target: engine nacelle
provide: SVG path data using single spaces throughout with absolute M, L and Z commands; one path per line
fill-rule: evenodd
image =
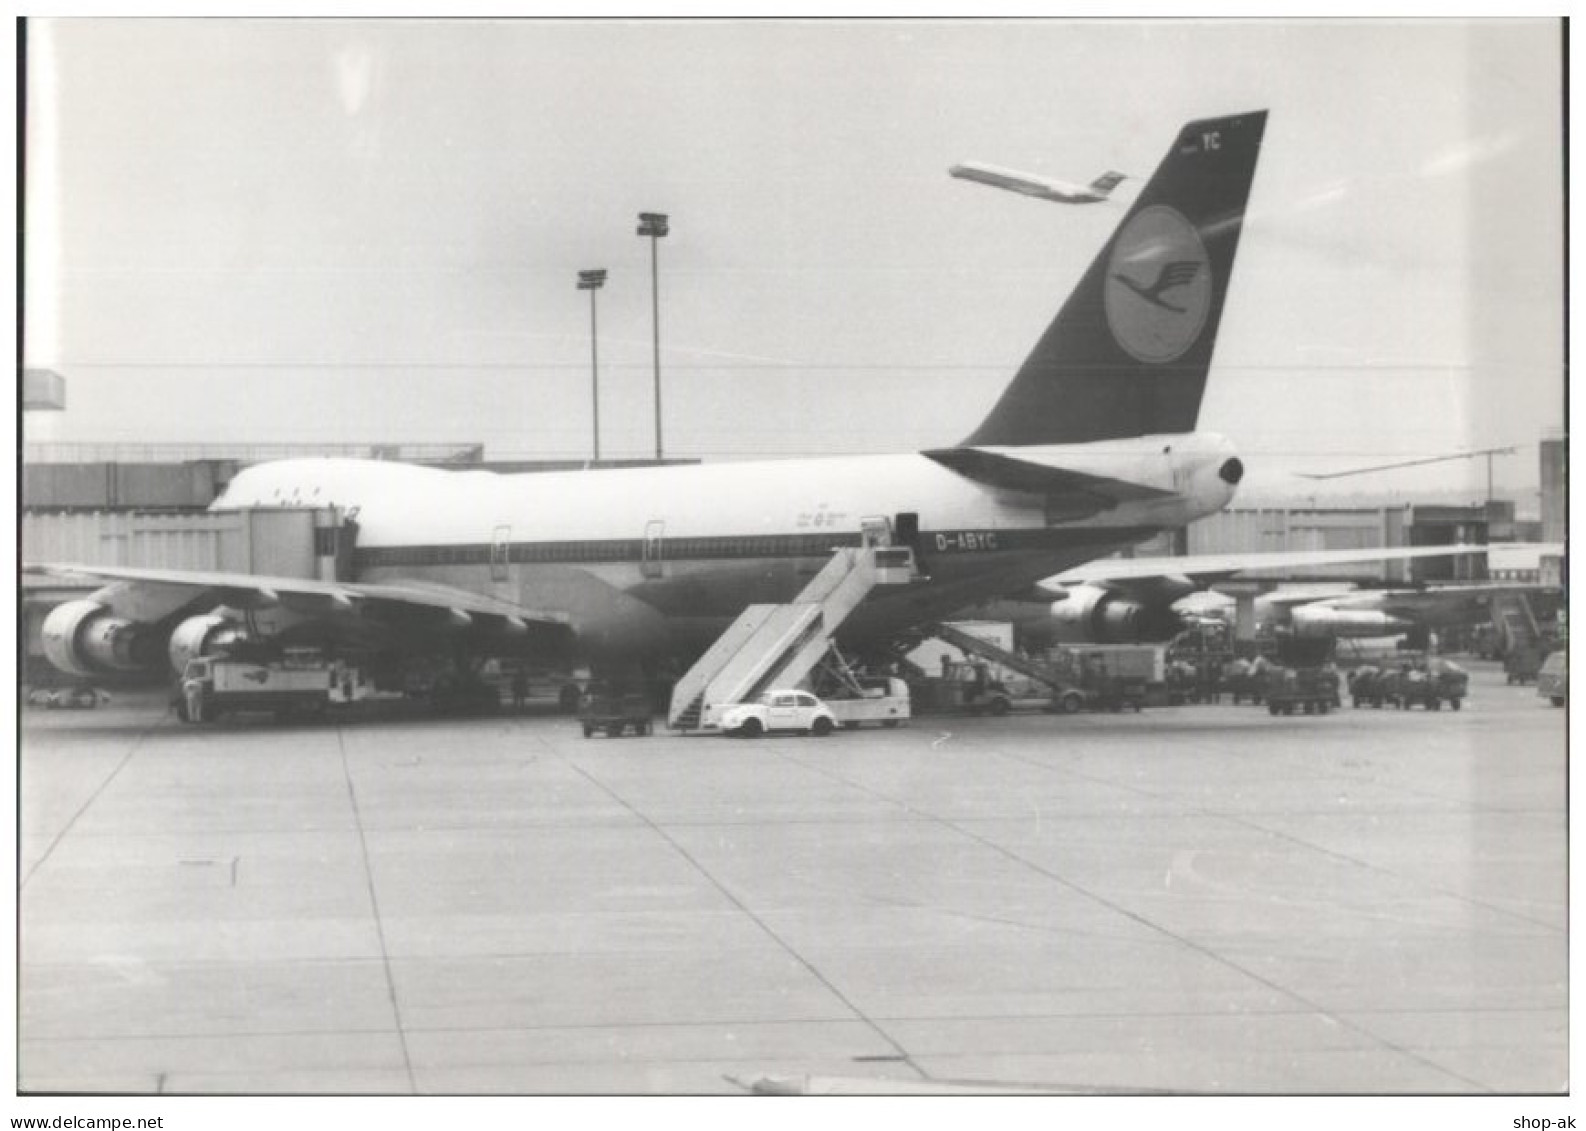
M 56 669 L 78 676 L 91 676 L 114 672 L 132 672 L 150 670 L 158 665 L 158 643 L 149 626 L 117 616 L 93 600 L 74 600 L 55 607 L 44 620 L 41 631 L 45 656 Z
M 224 617 L 214 614 L 191 617 L 181 622 L 173 632 L 167 647 L 167 653 L 173 671 L 179 674 L 183 672 L 188 661 L 201 656 L 226 652 L 249 639 L 240 626 Z
M 1312 607 L 1302 605 L 1293 609 L 1290 614 L 1291 629 L 1296 636 L 1311 638 L 1338 637 L 1370 637 L 1400 635 L 1409 631 L 1415 626 L 1412 622 L 1378 610 L 1360 609 L 1345 609 L 1327 606 Z
M 1139 643 L 1168 641 L 1186 629 L 1186 621 L 1167 603 L 1151 604 L 1102 586 L 1077 585 L 1068 589 L 1066 598 L 1053 604 L 1051 611 L 1058 641 L 1074 643 Z

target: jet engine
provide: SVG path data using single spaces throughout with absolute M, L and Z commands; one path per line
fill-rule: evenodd
M 1338 608 L 1327 606 L 1310 607 L 1302 605 L 1291 610 L 1290 621 L 1294 635 L 1302 637 L 1368 637 L 1400 635 L 1415 627 L 1413 622 L 1379 610 Z
M 1170 602 L 1154 603 L 1106 587 L 1082 584 L 1068 588 L 1066 598 L 1053 604 L 1051 611 L 1058 640 L 1073 643 L 1133 643 L 1166 641 L 1185 630 L 1186 622 L 1172 607 Z
M 177 673 L 183 672 L 189 660 L 201 656 L 227 652 L 250 639 L 243 627 L 223 616 L 211 614 L 191 617 L 181 622 L 171 635 L 167 650 L 172 670 Z
M 110 672 L 128 672 L 149 670 L 158 664 L 158 641 L 149 626 L 114 615 L 102 605 L 92 600 L 74 600 L 55 607 L 44 620 L 41 631 L 45 657 L 59 670 L 81 676 L 101 675 Z

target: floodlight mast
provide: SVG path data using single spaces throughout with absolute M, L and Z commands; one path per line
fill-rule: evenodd
M 599 462 L 600 456 L 599 399 L 598 390 L 598 346 L 596 300 L 596 292 L 604 285 L 607 273 L 605 269 L 579 270 L 577 289 L 590 291 L 591 330 L 593 460 Z
M 666 213 L 642 212 L 639 216 L 638 236 L 650 238 L 652 254 L 652 311 L 654 374 L 655 432 L 655 460 L 660 461 L 663 457 L 661 380 L 660 376 L 657 241 L 669 234 L 669 219 Z

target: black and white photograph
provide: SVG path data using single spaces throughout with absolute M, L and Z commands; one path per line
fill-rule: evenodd
M 1568 22 L 1558 18 L 113 18 L 25 18 L 17 25 L 18 409 L 15 1114 L 134 1116 L 128 1131 L 292 1097 L 1041 1097 L 1038 1118 L 1140 1116 L 1133 1097 L 1502 1098 L 1482 1127 L 1567 1112 L 1570 1076 L 1567 584 Z

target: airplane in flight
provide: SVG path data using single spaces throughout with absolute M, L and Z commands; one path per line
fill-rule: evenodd
M 1259 111 L 1187 123 L 1160 164 L 985 418 L 959 444 L 910 454 L 512 474 L 340 459 L 295 459 L 241 469 L 210 509 L 336 506 L 357 522 L 352 550 L 333 581 L 225 572 L 59 565 L 28 567 L 104 582 L 92 595 L 55 607 L 42 626 L 46 657 L 75 676 L 182 668 L 188 659 L 264 642 L 370 657 L 388 672 L 441 663 L 465 673 L 488 657 L 521 657 L 615 673 L 649 672 L 704 650 L 751 604 L 789 602 L 841 547 L 859 546 L 878 521 L 917 557 L 914 580 L 870 593 L 842 625 L 836 640 L 862 653 L 915 626 L 1108 554 L 1227 506 L 1245 470 L 1229 439 L 1195 429 L 1267 120 Z
M 967 161 L 949 167 L 949 176 L 975 182 L 1054 202 L 1072 204 L 1097 203 L 1106 201 L 1117 186 L 1127 178 L 1125 174 L 1115 171 L 1107 171 L 1086 186 L 974 161 Z

